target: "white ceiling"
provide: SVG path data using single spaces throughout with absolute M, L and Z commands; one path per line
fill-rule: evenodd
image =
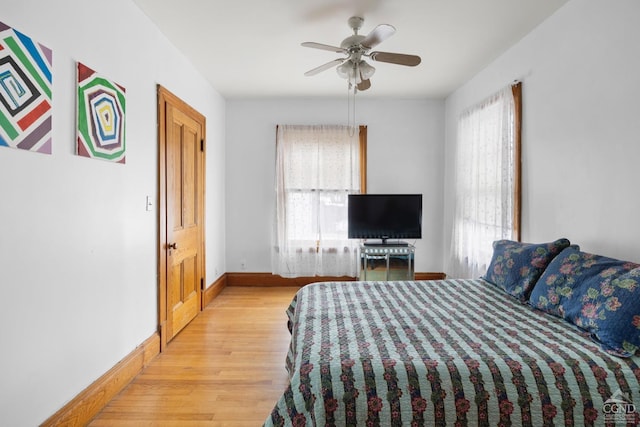
M 420 55 L 422 62 L 417 68 L 369 61 L 376 69 L 371 88 L 357 96 L 412 97 L 443 98 L 491 62 L 563 5 L 568 0 L 179 0 L 133 0 L 175 46 L 187 56 L 224 98 L 315 96 L 338 96 L 346 94 L 347 84 L 332 68 L 312 77 L 303 76 L 306 71 L 342 56 L 331 52 L 302 47 L 301 42 L 310 41 L 339 46 L 341 41 L 352 33 L 346 22 L 351 15 L 364 16 L 365 22 L 359 33 L 365 35 L 381 22 L 396 26 L 396 33 L 372 50 Z

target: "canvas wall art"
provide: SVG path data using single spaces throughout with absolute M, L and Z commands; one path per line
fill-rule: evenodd
M 51 154 L 52 150 L 52 50 L 35 41 L 26 35 L 0 22 L 0 146 L 15 148 L 36 152 Z
M 125 118 L 126 114 L 125 88 L 96 72 L 82 63 L 77 62 L 77 154 L 81 156 L 105 160 L 120 163 L 125 163 Z

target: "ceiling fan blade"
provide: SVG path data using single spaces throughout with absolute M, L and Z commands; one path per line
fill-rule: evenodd
M 372 86 L 371 85 L 370 79 L 366 79 L 357 84 L 357 87 L 358 91 L 363 91 L 368 89 Z
M 388 38 L 395 33 L 396 29 L 392 25 L 386 24 L 381 24 L 376 27 L 362 40 L 360 44 L 364 47 L 368 49 L 372 48 Z
M 325 50 L 337 53 L 347 53 L 346 49 L 339 47 L 324 44 L 313 42 L 304 42 L 300 44 L 305 47 L 315 48 L 318 49 Z
M 303 74 L 306 76 L 312 76 L 340 64 L 346 60 L 345 58 L 340 58 L 333 61 L 327 63 L 308 71 Z
M 380 62 L 384 62 L 402 65 L 409 66 L 415 66 L 421 63 L 421 59 L 419 56 L 413 55 L 402 54 L 386 52 L 379 52 L 372 52 L 368 55 L 372 60 Z

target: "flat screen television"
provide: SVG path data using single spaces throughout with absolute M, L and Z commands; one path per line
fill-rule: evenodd
M 356 239 L 380 239 L 382 244 L 386 244 L 388 239 L 416 239 L 422 237 L 422 194 L 353 194 L 348 197 L 348 237 Z M 397 242 L 402 244 L 405 242 Z

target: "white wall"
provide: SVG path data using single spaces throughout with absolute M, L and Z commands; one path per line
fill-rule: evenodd
M 563 236 L 580 245 L 584 251 L 640 262 L 640 228 L 638 224 L 640 201 L 638 195 L 640 147 L 640 56 L 638 52 L 640 4 L 637 0 L 618 0 L 607 2 L 596 0 L 572 0 L 507 52 L 449 97 L 446 102 L 446 157 L 445 194 L 452 194 L 452 156 L 456 138 L 456 120 L 461 110 L 517 79 L 523 80 L 523 240 L 533 242 L 546 241 Z M 445 239 L 447 254 L 451 228 L 452 198 L 445 197 Z
M 157 187 L 156 83 L 163 85 L 207 116 L 208 153 L 207 190 L 208 284 L 215 280 L 215 270 L 224 273 L 224 101 L 130 0 L 115 0 L 108 3 L 69 0 L 50 2 L 23 0 L 3 2 L 1 20 L 53 50 L 53 155 L 45 155 L 0 147 L 0 298 L 2 305 L 0 312 L 0 426 L 33 426 L 41 423 L 155 332 L 157 328 L 157 210 L 145 211 L 145 199 L 148 194 L 156 200 Z M 125 166 L 75 156 L 75 64 L 78 60 L 126 87 L 127 107 L 126 139 L 127 149 Z
M 244 261 L 248 272 L 271 272 L 270 257 L 271 235 L 274 208 L 275 140 L 276 124 L 344 124 L 347 120 L 347 98 L 343 99 L 300 99 L 230 100 L 227 104 L 227 194 L 226 205 L 227 242 L 227 270 L 231 272 L 242 271 L 240 262 Z M 393 100 L 369 99 L 359 94 L 356 106 L 357 122 L 368 126 L 368 193 L 396 192 L 423 193 L 423 238 L 416 241 L 416 271 L 442 271 L 442 222 L 444 134 L 444 102 L 440 100 Z

